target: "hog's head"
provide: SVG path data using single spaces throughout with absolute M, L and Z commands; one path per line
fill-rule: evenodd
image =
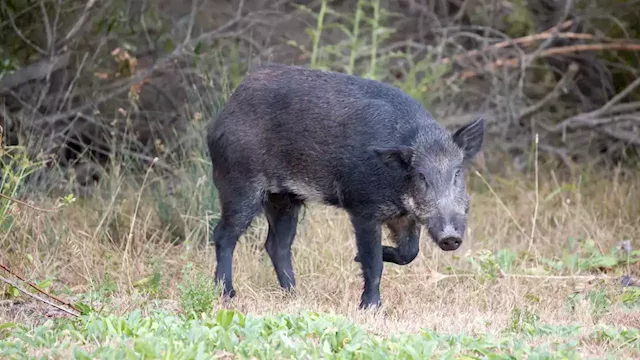
M 469 196 L 466 190 L 465 173 L 470 162 L 481 149 L 484 136 L 484 120 L 479 118 L 463 126 L 453 133 L 449 133 L 438 127 L 416 132 L 416 136 L 410 145 L 395 146 L 374 149 L 384 163 L 403 173 L 404 182 L 401 200 L 409 214 L 415 216 L 427 229 L 432 239 L 442 250 L 449 251 L 458 249 L 462 243 L 465 232 L 469 207 Z

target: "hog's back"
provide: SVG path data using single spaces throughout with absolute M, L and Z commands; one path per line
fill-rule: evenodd
M 306 197 L 319 197 L 315 200 L 327 200 L 328 195 L 348 189 L 354 196 L 369 189 L 354 185 L 365 180 L 379 187 L 387 186 L 384 179 L 390 176 L 368 147 L 407 143 L 419 127 L 437 126 L 425 109 L 416 101 L 398 89 L 383 83 L 344 74 L 320 71 L 284 65 L 267 65 L 246 76 L 231 96 L 216 120 L 211 123 L 208 130 L 208 139 L 213 165 L 229 176 L 242 176 L 244 180 L 260 178 L 271 191 L 296 190 L 308 193 Z

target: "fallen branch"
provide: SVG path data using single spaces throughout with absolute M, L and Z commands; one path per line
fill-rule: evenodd
M 4 75 L 0 81 L 0 93 L 33 80 L 43 78 L 49 74 L 68 65 L 71 53 L 69 52 L 52 58 L 48 58 L 20 69 L 13 73 Z
M 550 132 L 557 132 L 564 131 L 568 129 L 574 129 L 588 127 L 600 127 L 604 125 L 609 125 L 617 123 L 626 122 L 624 121 L 631 122 L 640 123 L 640 112 L 634 112 L 626 114 L 619 114 L 603 117 L 582 117 L 578 116 L 570 118 L 575 120 L 562 127 L 558 128 L 557 125 L 553 126 L 545 125 L 544 129 Z
M 607 128 L 597 129 L 609 136 L 618 139 L 616 140 L 621 140 L 640 147 L 640 136 L 636 133 L 629 131 L 618 131 L 611 129 Z M 638 122 L 640 122 L 640 117 L 638 117 Z
M 635 80 L 624 89 L 616 95 L 609 101 L 603 106 L 597 110 L 583 115 L 583 117 L 594 117 L 598 116 L 603 115 L 614 105 L 620 102 L 624 98 L 628 95 L 632 93 L 634 90 L 640 86 L 640 78 L 638 78 Z
M 10 280 L 0 276 L 0 281 L 12 286 L 28 296 L 47 304 L 52 306 L 64 312 L 76 317 L 80 315 L 80 313 L 76 313 L 56 304 L 53 303 L 48 300 L 36 295 L 29 292 L 16 283 Z
M 598 109 L 587 113 L 581 114 L 568 118 L 557 124 L 552 126 L 548 125 L 544 126 L 545 130 L 552 132 L 556 132 L 563 131 L 576 126 L 573 124 L 582 124 L 586 123 L 591 126 L 604 124 L 606 121 L 598 121 L 599 118 L 615 110 L 620 110 L 615 107 L 621 100 L 631 93 L 637 88 L 640 87 L 640 78 L 637 78 L 624 89 L 616 95 L 604 105 Z M 628 108 L 634 109 L 640 105 L 637 101 L 629 104 L 619 104 L 620 106 L 624 105 Z M 607 122 L 613 121 L 617 116 L 613 116 Z M 596 121 L 593 123 L 588 123 L 591 121 Z
M 28 281 L 21 276 L 17 274 L 11 270 L 6 266 L 0 263 L 0 267 L 2 268 L 9 273 L 24 282 L 25 282 L 33 288 L 39 292 L 63 304 L 68 306 L 77 311 L 80 312 L 80 310 L 72 304 L 67 301 L 61 299 L 43 290 L 36 285 L 31 282 Z

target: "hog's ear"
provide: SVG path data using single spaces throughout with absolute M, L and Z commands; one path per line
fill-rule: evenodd
M 412 160 L 414 149 L 408 146 L 396 146 L 392 147 L 375 147 L 371 148 L 384 164 L 390 167 L 394 168 L 409 169 Z
M 464 162 L 467 162 L 473 159 L 480 150 L 482 146 L 484 135 L 484 118 L 478 118 L 465 125 L 456 131 L 452 136 L 454 141 L 464 152 Z

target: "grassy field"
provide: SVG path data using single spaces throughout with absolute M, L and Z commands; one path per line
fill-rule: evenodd
M 203 244 L 217 215 L 206 163 L 199 158 L 184 165 L 180 182 L 171 184 L 171 196 L 165 195 L 168 187 L 149 175 L 138 186 L 123 175 L 102 182 L 91 200 L 79 199 L 51 213 L 8 202 L 0 261 L 10 269 L 73 304 L 84 314 L 77 318 L 25 296 L 12 286 L 3 285 L 4 299 L 0 305 L 0 358 L 212 358 L 401 358 L 512 359 L 634 358 L 640 355 L 640 287 L 621 285 L 621 276 L 639 276 L 638 252 L 631 248 L 640 235 L 640 180 L 636 173 L 620 171 L 605 174 L 584 168 L 578 175 L 561 177 L 549 166 L 540 165 L 539 176 L 508 173 L 490 178 L 470 170 L 468 179 L 472 202 L 467 239 L 460 250 L 445 254 L 423 233 L 420 255 L 409 266 L 385 265 L 381 287 L 384 307 L 379 313 L 357 311 L 362 282 L 359 265 L 353 261 L 355 250 L 353 232 L 343 211 L 312 204 L 304 210 L 294 248 L 294 265 L 299 282 L 295 297 L 282 294 L 263 246 L 267 228 L 263 217 L 258 218 L 239 243 L 234 260 L 236 299 L 222 304 L 211 281 L 215 264 L 213 247 Z M 50 201 L 42 200 L 37 207 L 52 208 Z M 5 271 L 2 277 L 19 283 Z

